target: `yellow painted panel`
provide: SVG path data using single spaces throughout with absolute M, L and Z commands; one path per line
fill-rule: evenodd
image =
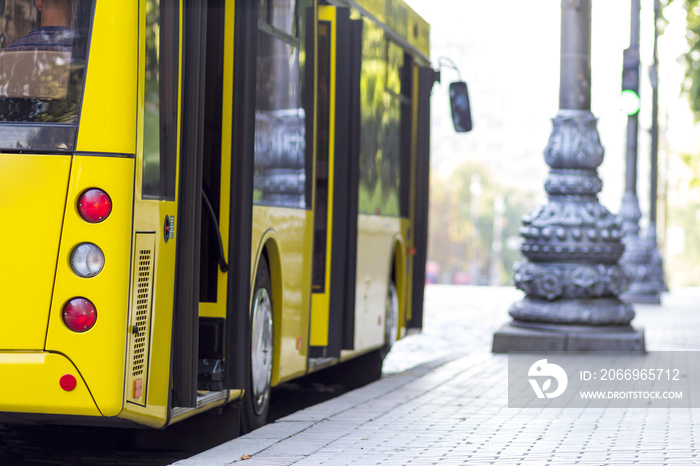
M 232 92 L 233 88 L 233 69 L 234 13 L 234 2 L 230 1 L 226 4 L 225 13 L 223 87 L 222 121 L 221 164 L 219 219 L 219 229 L 223 246 L 224 256 L 229 258 L 230 210 L 232 137 L 231 130 L 232 126 L 233 104 Z M 218 267 L 217 290 L 217 298 L 215 303 L 200 303 L 199 311 L 201 317 L 226 318 L 227 312 L 226 306 L 227 302 L 228 274 L 223 272 Z
M 104 152 L 134 154 L 136 141 L 136 107 L 138 40 L 138 2 L 112 1 L 97 1 L 91 42 L 77 145 L 77 151 Z
M 170 370 L 174 291 L 175 252 L 178 230 L 177 203 L 168 201 L 148 200 L 136 200 L 134 207 L 134 221 L 132 241 L 136 242 L 139 232 L 155 232 L 155 266 L 153 278 L 152 303 L 150 330 L 150 343 L 148 365 L 148 380 L 142 382 L 146 389 L 147 402 L 145 407 L 126 402 L 125 409 L 119 416 L 155 427 L 164 427 L 168 416 L 170 387 Z M 165 215 L 175 216 L 175 237 L 166 243 L 162 231 Z M 138 267 L 137 260 L 138 251 L 134 249 L 132 261 L 132 275 L 136 273 Z M 128 391 L 133 389 L 127 381 L 125 395 L 129 399 Z
M 38 352 L 34 353 L 26 353 L 0 353 L 0 411 L 92 416 L 100 415 L 80 374 L 69 360 L 62 355 Z M 73 376 L 77 383 L 73 390 L 67 391 L 61 388 L 60 381 L 64 375 Z
M 355 328 L 355 350 L 362 351 L 380 347 L 384 344 L 384 324 L 385 302 L 391 270 L 395 244 L 395 238 L 400 235 L 400 218 L 365 215 L 360 215 L 358 219 L 358 229 Z
M 319 20 L 331 23 L 330 28 L 330 85 L 329 118 L 328 129 L 329 133 L 328 150 L 328 197 L 327 202 L 328 210 L 326 232 L 326 249 L 325 282 L 324 293 L 312 293 L 312 303 L 310 333 L 310 346 L 328 346 L 328 333 L 330 317 L 330 281 L 332 250 L 332 237 L 334 190 L 334 158 L 335 136 L 335 116 L 336 74 L 336 56 L 337 50 L 336 43 L 336 7 L 319 6 L 318 11 Z
M 233 82 L 235 2 L 231 0 L 226 3 L 225 9 L 224 56 L 223 85 L 222 124 L 223 131 L 221 145 L 222 158 L 221 163 L 221 185 L 219 221 L 223 244 L 224 256 L 229 258 L 230 209 L 232 136 L 233 94 Z M 227 275 L 219 270 L 217 302 L 223 303 L 223 310 L 226 306 L 227 294 Z
M 147 380 L 142 380 L 146 401 L 145 406 L 128 402 L 119 416 L 152 427 L 162 427 L 167 423 L 170 408 L 171 358 L 174 288 L 175 254 L 179 224 L 177 201 L 154 200 L 142 199 L 143 170 L 144 102 L 145 34 L 141 34 L 138 47 L 141 51 L 138 68 L 138 80 L 141 85 L 138 92 L 138 126 L 135 180 L 135 196 L 132 240 L 135 244 L 141 231 L 155 233 L 153 283 L 150 322 L 149 353 L 147 373 Z M 166 215 L 174 220 L 174 238 L 166 242 L 163 233 L 163 227 Z M 127 400 L 133 399 L 133 379 L 126 382 L 124 394 Z M 137 273 L 138 250 L 134 249 L 132 261 L 132 275 Z M 146 19 L 145 8 L 139 11 L 139 23 L 142 30 L 146 27 Z M 180 21 L 179 30 L 181 35 L 183 16 L 180 2 Z M 179 180 L 179 152 L 175 178 Z M 178 73 L 182 77 L 182 63 L 180 59 Z M 179 41 L 180 58 L 182 55 L 182 40 Z M 179 136 L 181 119 L 179 117 L 177 130 Z M 181 96 L 182 79 L 178 81 Z M 178 102 L 178 114 L 181 115 L 181 106 Z M 175 200 L 179 196 L 176 185 Z
M 407 219 L 400 219 L 401 238 L 397 238 L 397 247 L 396 284 L 399 297 L 399 317 L 398 334 L 397 338 L 402 338 L 406 333 L 406 322 L 409 310 L 409 295 L 411 288 L 412 277 L 411 273 L 413 255 L 408 251 L 412 248 L 410 244 L 411 233 L 410 221 Z
M 125 396 L 127 401 L 142 406 L 146 406 L 146 394 L 148 390 L 151 341 L 152 297 L 155 255 L 155 233 L 137 233 L 134 241 L 131 286 L 131 299 L 128 326 L 128 332 L 126 384 Z
M 0 292 L 2 296 L 0 307 L 0 350 L 41 350 L 44 346 L 64 208 L 71 160 L 71 156 L 50 156 L 3 154 L 0 158 L 0 216 L 5 224 L 0 230 L 0 242 L 3 246 L 2 263 L 0 270 Z
M 408 12 L 407 13 L 408 24 L 407 33 L 407 41 L 419 51 L 423 54 L 426 59 L 430 60 L 430 27 L 428 23 L 413 10 L 409 7 L 407 7 Z
M 46 346 L 46 350 L 61 353 L 71 360 L 81 373 L 101 412 L 106 416 L 114 416 L 122 410 L 124 383 L 124 363 L 129 285 L 134 164 L 133 159 L 112 157 L 74 156 L 64 222 Z M 105 267 L 97 276 L 87 279 L 78 277 L 70 268 L 69 261 L 71 252 L 76 245 L 87 240 L 101 247 L 105 257 Z M 111 214 L 101 223 L 91 224 L 82 220 L 77 211 L 77 199 L 84 189 L 98 187 L 106 191 L 111 198 L 113 206 Z M 62 309 L 65 303 L 73 297 L 83 297 L 92 301 L 97 308 L 97 320 L 93 328 L 83 333 L 75 333 L 68 329 L 62 321 Z

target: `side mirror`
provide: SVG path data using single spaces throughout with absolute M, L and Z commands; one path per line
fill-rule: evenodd
M 452 82 L 449 89 L 450 101 L 453 123 L 456 132 L 468 132 L 472 130 L 472 123 L 469 98 L 467 86 L 464 81 Z

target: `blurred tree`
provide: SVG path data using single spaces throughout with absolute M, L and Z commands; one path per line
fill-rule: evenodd
M 688 181 L 688 188 L 696 188 L 700 187 L 700 160 L 697 156 L 697 154 L 692 154 L 684 153 L 679 156 L 689 170 L 690 179 Z
M 667 0 L 665 4 L 669 5 L 675 1 L 682 1 L 687 14 L 686 19 L 687 23 L 686 36 L 689 48 L 684 54 L 686 65 L 686 75 L 687 79 L 683 86 L 683 90 L 687 93 L 691 109 L 695 117 L 696 121 L 700 121 L 700 0 Z M 660 24 L 660 34 L 664 30 Z
M 513 263 L 521 258 L 518 247 L 520 219 L 537 205 L 536 194 L 501 185 L 484 166 L 473 162 L 468 162 L 459 166 L 447 177 L 440 177 L 434 172 L 431 177 L 430 212 L 430 230 L 428 260 L 439 264 L 441 272 L 438 281 L 442 283 L 455 283 L 484 285 L 489 284 L 493 266 L 498 272 L 499 284 L 511 284 Z M 492 254 L 494 239 L 494 215 L 501 215 L 500 224 L 495 229 L 503 246 L 497 255 Z M 494 206 L 505 202 L 505 209 L 498 213 Z
M 669 287 L 674 288 L 700 285 L 700 270 L 697 265 L 700 261 L 700 243 L 694 239 L 695 234 L 700 228 L 700 200 L 696 189 L 692 194 L 684 199 L 680 199 L 669 206 L 670 228 L 681 233 L 680 237 L 674 238 L 676 243 L 672 247 L 668 257 L 665 261 L 668 265 L 670 280 Z
M 697 266 L 700 260 L 700 243 L 693 232 L 697 232 L 700 226 L 700 159 L 697 153 L 684 153 L 679 155 L 671 154 L 681 160 L 687 168 L 683 177 L 679 177 L 670 188 L 669 196 L 673 199 L 667 204 L 667 228 L 682 233 L 682 241 L 675 238 L 677 244 L 669 247 L 667 262 L 671 287 L 696 286 L 700 283 L 700 271 Z M 700 121 L 700 0 L 661 0 L 662 9 L 674 2 L 680 2 L 686 12 L 686 37 L 688 48 L 684 55 L 686 66 L 686 79 L 681 88 L 687 97 L 696 122 Z M 666 22 L 662 21 L 660 29 Z

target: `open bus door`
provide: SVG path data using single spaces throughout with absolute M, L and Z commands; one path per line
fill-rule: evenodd
M 371 92 L 359 87 L 364 74 L 373 70 L 362 68 L 363 54 L 371 54 L 377 51 L 362 49 L 373 46 L 363 36 L 363 19 L 350 19 L 349 9 L 320 5 L 316 27 L 316 143 L 314 255 L 310 348 L 310 369 L 322 366 L 339 357 L 342 350 L 355 350 L 356 296 L 358 275 L 369 276 L 366 270 L 359 274 L 356 268 L 358 257 L 358 228 L 360 172 L 360 137 L 362 92 Z M 430 95 L 437 73 L 428 66 L 421 66 L 409 47 L 387 34 L 387 42 L 395 62 L 384 64 L 395 66 L 401 83 L 394 83 L 391 96 L 400 114 L 395 132 L 398 156 L 399 204 L 397 215 L 402 219 L 402 234 L 408 254 L 396 254 L 394 267 L 403 268 L 396 275 L 401 315 L 397 324 L 409 331 L 421 329 L 427 248 L 430 129 Z M 378 112 L 371 101 L 365 103 L 367 113 Z M 387 333 L 387 348 L 396 337 Z M 404 267 L 409 283 L 403 283 Z
M 256 28 L 249 26 L 256 23 L 256 1 L 191 0 L 185 2 L 183 62 L 183 94 L 180 218 L 174 334 L 173 379 L 173 406 L 196 407 L 198 391 L 219 392 L 226 389 L 242 389 L 247 371 L 245 349 L 249 345 L 248 316 L 250 293 L 250 256 L 252 209 L 254 99 L 247 90 L 254 86 Z M 234 2 L 236 12 L 234 25 Z
M 250 270 L 252 207 L 254 97 L 246 89 L 254 89 L 256 28 L 248 26 L 255 23 L 257 2 L 250 0 L 184 0 L 180 2 L 146 0 L 140 13 L 140 27 L 145 37 L 140 46 L 144 57 L 139 74 L 144 109 L 140 132 L 143 166 L 137 168 L 137 198 L 134 215 L 135 241 L 129 359 L 144 373 L 132 377 L 127 367 L 127 400 L 135 414 L 154 416 L 154 426 L 161 427 L 190 415 L 193 410 L 203 410 L 241 397 L 247 368 L 245 348 L 249 345 Z M 151 264 L 139 265 L 139 253 L 143 241 L 155 244 Z M 139 303 L 146 303 L 149 312 L 139 311 Z M 234 75 L 234 55 L 238 72 Z M 233 50 L 235 33 L 237 51 Z
M 179 63 L 179 46 L 181 42 L 179 2 L 148 0 L 135 9 L 133 21 L 141 31 L 149 31 L 138 42 L 139 59 L 137 76 L 138 102 L 143 111 L 138 112 L 135 191 L 133 221 L 131 287 L 128 326 L 125 384 L 126 418 L 133 414 L 140 417 L 146 414 L 156 426 L 162 426 L 167 418 L 169 401 L 173 295 L 177 251 L 175 238 L 179 223 L 177 179 L 178 167 Z M 95 19 L 95 31 L 110 30 L 99 20 L 122 16 L 105 9 Z M 111 60 L 110 54 L 93 54 L 96 59 Z M 97 76 L 94 82 L 109 88 L 109 83 Z
M 413 238 L 413 264 L 419 265 L 413 268 L 410 313 L 407 317 L 406 327 L 409 332 L 413 329 L 417 330 L 422 329 L 424 293 L 426 274 L 425 266 L 427 259 L 428 233 L 430 150 L 430 131 L 421 129 L 430 128 L 430 98 L 433 85 L 436 81 L 436 73 L 431 67 L 418 67 L 416 126 L 418 129 L 415 136 L 416 146 L 413 198 L 414 205 L 412 221 Z
M 320 366 L 339 358 L 343 349 L 354 349 L 355 299 L 359 167 L 360 75 L 362 28 L 362 20 L 350 20 L 349 9 L 321 5 L 318 9 L 318 21 L 316 25 L 316 123 L 316 146 L 314 208 L 314 245 L 313 253 L 311 330 L 309 355 L 311 367 Z M 306 21 L 310 29 L 314 27 L 314 21 Z
M 201 231 L 204 148 L 202 143 L 204 103 L 203 87 L 205 55 L 199 53 L 206 40 L 206 2 L 147 0 L 140 5 L 138 22 L 143 38 L 139 44 L 139 90 L 140 113 L 136 173 L 136 196 L 134 207 L 133 262 L 126 381 L 127 412 L 151 415 L 158 427 L 171 420 L 173 407 L 191 408 L 197 406 L 197 381 L 199 318 L 199 262 Z

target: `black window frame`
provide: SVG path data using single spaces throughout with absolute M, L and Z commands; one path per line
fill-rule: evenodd
M 312 205 L 311 194 L 312 186 L 313 162 L 309 154 L 310 148 L 309 129 L 314 130 L 309 125 L 313 120 L 313 111 L 308 104 L 309 93 L 304 90 L 308 84 L 309 63 L 308 56 L 305 63 L 301 56 L 303 47 L 308 47 L 299 33 L 302 28 L 302 19 L 298 11 L 304 0 L 294 0 L 292 22 L 289 32 L 274 26 L 272 3 L 267 0 L 258 0 L 257 25 L 256 87 L 256 123 L 255 138 L 259 140 L 257 117 L 259 109 L 265 107 L 260 98 L 260 92 L 257 87 L 261 83 L 260 66 L 261 53 L 267 44 L 271 44 L 276 41 L 294 50 L 289 56 L 296 55 L 297 91 L 297 106 L 279 110 L 283 111 L 296 109 L 304 114 L 300 127 L 303 131 L 297 142 L 303 142 L 305 148 L 297 154 L 298 158 L 286 156 L 276 163 L 262 162 L 257 157 L 265 153 L 256 151 L 254 155 L 254 182 L 256 193 L 262 194 L 262 198 L 254 197 L 254 205 L 281 207 L 310 210 Z M 276 169 L 279 169 L 279 196 L 275 194 Z M 295 119 L 291 114 L 290 122 Z M 284 176 L 288 177 L 285 183 Z M 273 110 L 269 113 L 277 113 Z
M 71 76 L 71 88 L 68 92 L 73 95 L 77 101 L 77 108 L 76 121 L 71 123 L 47 122 L 0 121 L 0 151 L 7 153 L 49 153 L 70 154 L 76 152 L 77 137 L 82 111 L 86 72 L 90 54 L 90 46 L 94 23 L 96 0 L 83 0 L 78 5 L 79 22 L 87 25 L 78 29 L 87 31 L 84 35 L 77 38 L 74 43 L 73 49 L 84 63 L 80 72 Z M 78 45 L 79 41 L 84 41 L 85 45 Z
M 159 149 L 158 177 L 155 183 L 148 184 L 146 177 L 146 161 L 145 152 L 142 162 L 142 198 L 149 200 L 164 200 L 173 201 L 175 197 L 177 184 L 176 173 L 177 164 L 178 134 L 179 70 L 180 61 L 179 44 L 180 2 L 174 2 L 167 0 L 147 0 L 158 4 L 160 8 L 159 20 L 161 24 L 159 48 L 158 77 L 159 135 L 158 133 Z M 145 146 L 147 135 L 144 127 L 143 146 Z

